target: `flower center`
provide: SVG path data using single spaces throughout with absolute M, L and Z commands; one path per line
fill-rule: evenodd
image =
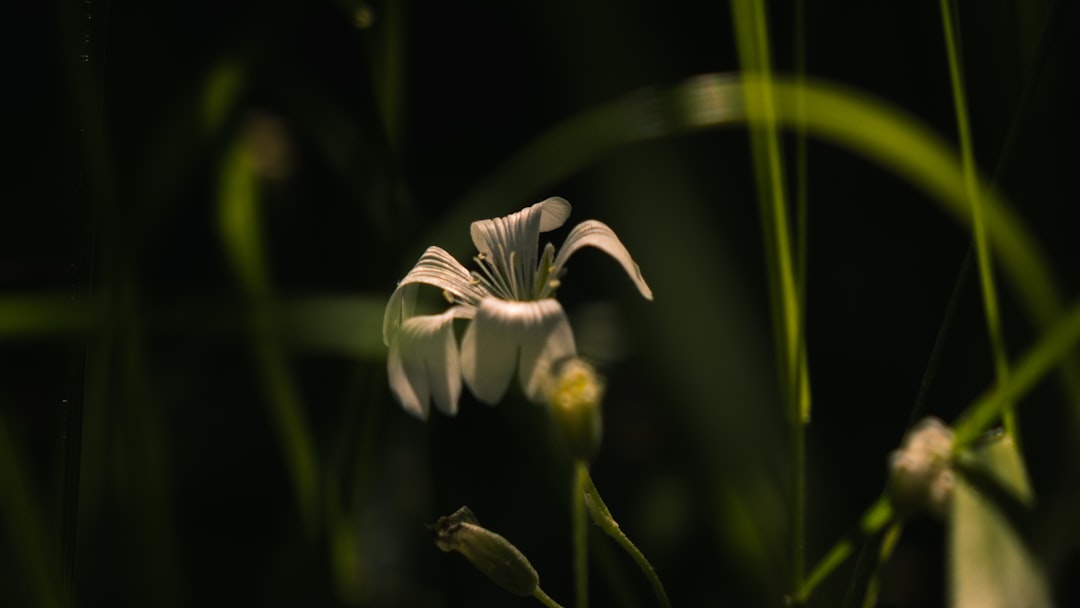
M 488 256 L 481 252 L 474 259 L 481 271 L 471 271 L 473 283 L 481 285 L 490 293 L 501 299 L 513 301 L 534 301 L 550 297 L 560 284 L 553 261 L 554 257 L 554 248 L 550 243 L 546 247 L 537 268 L 526 268 L 521 255 L 516 251 L 507 251 L 500 243 L 498 252 Z

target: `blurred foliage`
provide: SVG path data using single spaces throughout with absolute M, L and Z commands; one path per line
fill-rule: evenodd
M 970 140 L 999 281 L 997 296 L 1013 374 L 997 391 L 981 296 L 963 262 L 971 242 L 965 180 L 940 9 L 932 3 L 763 3 L 773 81 L 740 71 L 733 15 L 728 3 L 366 1 L 166 4 L 60 0 L 21 6 L 8 40 L 9 156 L 0 226 L 0 566 L 0 604 L 8 606 L 249 604 L 355 606 L 524 605 L 433 546 L 424 525 L 466 503 L 486 525 L 523 550 L 556 600 L 573 594 L 567 461 L 544 414 L 516 394 L 494 409 L 464 397 L 460 415 L 419 424 L 395 405 L 386 384 L 380 317 L 386 296 L 429 243 L 468 259 L 468 221 L 509 213 L 547 196 L 562 195 L 576 207 L 572 222 L 595 216 L 613 227 L 637 260 L 657 299 L 644 303 L 602 255 L 579 254 L 559 294 L 588 353 L 608 376 L 604 442 L 591 472 L 615 518 L 657 569 L 674 605 L 780 605 L 791 590 L 791 463 L 786 396 L 778 380 L 769 283 L 775 277 L 763 246 L 746 104 L 758 86 L 776 102 L 774 124 L 794 234 L 797 200 L 805 200 L 805 240 L 792 250 L 806 273 L 799 323 L 815 405 L 805 436 L 807 571 L 826 555 L 850 557 L 809 596 L 811 605 L 839 605 L 846 593 L 865 533 L 886 525 L 885 464 L 914 409 L 955 421 L 965 442 L 975 441 L 1008 401 L 1018 403 L 1021 454 L 1031 495 L 1027 526 L 1015 530 L 980 504 L 971 506 L 1044 577 L 1059 606 L 1078 602 L 1080 460 L 1075 397 L 1048 373 L 1076 350 L 1080 256 L 1074 77 L 1080 9 L 1065 1 L 954 3 Z M 932 606 L 946 603 L 946 539 L 970 533 L 917 519 L 908 523 L 881 574 L 880 606 Z M 594 605 L 648 606 L 655 600 L 635 564 L 596 529 L 591 541 Z

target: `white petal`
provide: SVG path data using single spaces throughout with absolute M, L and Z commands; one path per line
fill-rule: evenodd
M 594 247 L 603 251 L 618 261 L 633 281 L 643 296 L 649 300 L 653 300 L 653 294 L 644 279 L 637 264 L 633 260 L 628 251 L 612 230 L 605 224 L 596 220 L 587 220 L 574 227 L 556 256 L 554 264 L 556 268 L 556 274 L 561 270 L 570 256 L 581 248 L 588 246 Z
M 470 230 L 471 237 L 478 251 L 492 260 L 504 273 L 508 273 L 511 266 L 508 253 L 515 252 L 521 257 L 521 265 L 527 275 L 531 275 L 536 266 L 539 234 L 562 226 L 569 216 L 571 208 L 568 202 L 562 198 L 552 197 L 512 214 L 498 218 L 476 221 L 472 223 Z
M 542 214 L 539 228 L 540 232 L 547 232 L 561 227 L 569 217 L 571 210 L 570 204 L 564 199 L 560 197 L 552 197 L 532 206 L 541 208 Z
M 391 336 L 406 318 L 411 316 L 411 302 L 415 295 L 415 287 L 420 284 L 427 284 L 452 293 L 468 301 L 477 301 L 486 294 L 480 287 L 471 283 L 472 278 L 470 272 L 447 252 L 439 247 L 431 246 L 426 250 L 417 263 L 400 282 L 391 296 L 384 314 L 383 334 L 384 344 L 389 345 Z
M 452 322 L 461 307 L 455 307 L 442 314 L 414 317 L 406 320 L 391 341 L 388 369 L 391 387 L 395 395 L 406 410 L 425 420 L 429 410 L 429 399 L 433 398 L 437 407 L 448 415 L 456 415 L 461 389 L 461 375 L 459 354 L 453 332 Z
M 526 395 L 531 401 L 541 403 L 546 401 L 545 388 L 554 365 L 559 361 L 577 355 L 573 331 L 562 307 L 556 299 L 545 299 L 531 303 L 535 306 L 538 323 L 536 327 L 530 327 L 522 336 L 519 376 L 521 384 Z
M 428 393 L 426 385 L 420 386 L 414 385 L 413 380 L 406 371 L 400 347 L 400 335 L 396 335 L 390 345 L 387 368 L 390 387 L 395 397 L 399 403 L 406 411 L 422 420 L 428 420 Z
M 432 352 L 431 356 L 427 358 L 427 368 L 434 401 L 439 410 L 450 416 L 456 415 L 462 387 L 462 379 L 458 346 L 453 332 L 452 323 L 447 322 L 440 331 L 441 352 Z M 439 343 L 432 343 L 433 348 L 440 348 Z
M 505 394 L 516 367 L 523 388 L 529 398 L 535 401 L 543 401 L 542 388 L 550 367 L 556 360 L 576 354 L 573 335 L 561 305 L 554 298 L 530 302 L 508 301 L 490 297 L 483 300 L 462 341 L 461 361 L 463 375 L 466 383 L 477 398 L 489 404 L 497 403 Z
M 518 349 L 518 323 L 516 318 L 518 309 L 524 303 L 504 301 L 490 296 L 482 301 L 473 320 L 469 325 L 462 339 L 461 350 L 461 365 L 463 378 L 473 394 L 481 401 L 493 405 L 500 401 L 505 394 L 516 366 Z

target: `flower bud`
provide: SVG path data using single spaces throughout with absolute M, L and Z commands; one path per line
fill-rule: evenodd
M 578 358 L 569 358 L 557 364 L 553 370 L 548 393 L 548 400 L 557 431 L 574 459 L 588 461 L 594 456 L 600 445 L 602 436 L 602 424 L 601 405 L 604 389 L 604 381 L 591 365 Z
M 907 434 L 900 449 L 893 451 L 889 458 L 890 468 L 889 488 L 895 505 L 900 513 L 904 515 L 926 510 L 942 518 L 946 514 L 955 481 L 952 465 L 953 434 L 950 428 L 936 418 L 925 418 L 914 426 Z
M 451 515 L 440 517 L 432 528 L 436 545 L 444 552 L 457 551 L 467 558 L 473 565 L 497 584 L 509 592 L 523 596 L 532 596 L 538 589 L 538 575 L 525 556 L 502 536 L 481 527 L 472 511 L 464 506 Z

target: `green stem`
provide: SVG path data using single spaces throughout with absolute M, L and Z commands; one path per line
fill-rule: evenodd
M 593 520 L 601 529 L 615 540 L 635 561 L 652 586 L 655 594 L 661 606 L 665 608 L 671 608 L 670 601 L 662 584 L 655 570 L 643 554 L 626 535 L 612 516 L 606 505 L 600 496 L 594 483 L 586 470 L 586 483 L 584 497 L 586 506 Z
M 743 92 L 747 116 L 751 118 L 751 146 L 757 183 L 767 266 L 770 274 L 770 295 L 774 317 L 774 325 L 779 335 L 777 350 L 781 384 L 791 424 L 792 507 L 790 516 L 791 588 L 794 592 L 802 587 L 805 567 L 805 515 L 804 426 L 809 417 L 809 395 L 800 354 L 802 337 L 799 288 L 796 281 L 785 189 L 783 161 L 779 135 L 780 119 L 777 97 L 771 76 L 768 22 L 765 4 L 762 0 L 736 0 L 731 4 L 739 61 L 744 72 L 761 76 L 759 91 L 745 88 Z M 806 111 L 805 98 L 801 93 L 797 98 L 797 110 L 800 115 Z
M 21 566 L 21 571 L 14 570 L 13 582 L 22 576 L 22 581 L 35 597 L 37 605 L 50 608 L 64 606 L 66 597 L 57 583 L 57 570 L 54 558 L 50 551 L 52 546 L 41 515 L 47 511 L 41 508 L 31 488 L 4 417 L 0 414 L 0 519 L 7 527 L 9 541 L 21 558 L 12 567 Z
M 880 589 L 880 581 L 883 570 L 898 542 L 904 525 L 901 520 L 895 520 L 885 533 L 880 549 L 876 566 L 868 583 L 862 608 L 872 608 L 876 605 Z
M 856 530 L 844 536 L 834 545 L 807 577 L 803 586 L 796 592 L 796 604 L 802 604 L 807 600 L 815 588 L 822 582 L 853 553 L 857 544 L 877 533 L 892 521 L 894 513 L 890 502 L 886 496 L 882 495 L 863 515 Z
M 550 608 L 564 608 L 549 596 L 538 586 L 532 595 L 541 603 Z
M 954 424 L 954 453 L 959 453 L 973 442 L 1007 407 L 1025 394 L 1050 371 L 1067 359 L 1080 341 L 1080 303 L 1076 303 L 1056 324 L 1045 330 L 1042 337 L 1018 362 L 1007 382 L 999 384 L 982 396 L 964 411 Z
M 965 191 L 971 207 L 972 226 L 988 334 L 991 343 L 995 373 L 998 384 L 1006 384 L 1009 374 L 996 291 L 990 248 L 986 226 L 985 214 L 978 187 L 973 146 L 956 34 L 949 0 L 941 0 L 940 4 L 958 131 Z M 1003 419 L 1007 431 L 1016 439 L 1016 425 L 1011 404 L 1003 409 Z
M 571 506 L 574 538 L 576 593 L 577 604 L 578 608 L 587 608 L 588 604 L 588 533 L 585 500 L 585 493 L 589 476 L 587 463 L 581 459 L 574 463 L 574 477 Z

